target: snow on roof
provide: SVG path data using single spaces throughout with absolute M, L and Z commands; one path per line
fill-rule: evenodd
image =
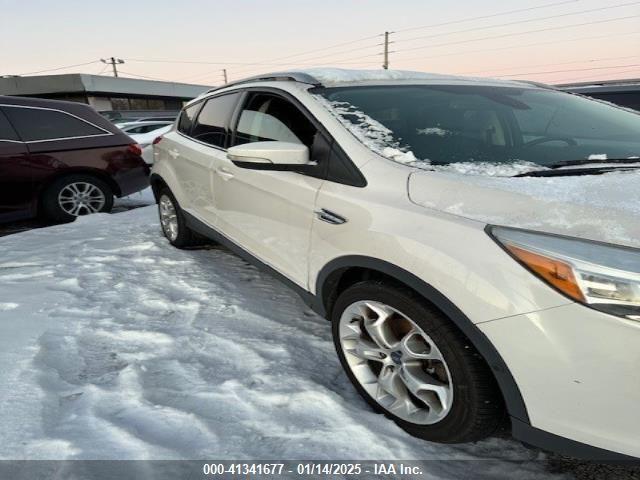
M 444 74 L 399 70 L 386 70 L 382 69 L 370 70 L 362 70 L 331 68 L 309 68 L 311 69 L 296 70 L 296 72 L 303 73 L 311 76 L 318 80 L 318 82 L 325 86 L 333 86 L 343 84 L 370 83 L 407 81 L 436 82 L 444 81 L 449 82 L 454 82 L 517 85 L 522 86 L 524 82 L 520 82 L 478 77 L 469 77 Z

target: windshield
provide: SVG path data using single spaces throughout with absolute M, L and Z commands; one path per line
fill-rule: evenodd
M 384 155 L 401 161 L 416 160 L 428 161 L 433 164 L 482 163 L 508 164 L 518 162 L 529 162 L 543 167 L 566 161 L 585 159 L 601 160 L 640 157 L 640 114 L 601 102 L 562 92 L 544 89 L 473 85 L 401 86 L 387 86 L 320 88 L 312 92 L 321 95 L 326 105 L 368 146 L 379 153 L 398 151 L 404 155 Z

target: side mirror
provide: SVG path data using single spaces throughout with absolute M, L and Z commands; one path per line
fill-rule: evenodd
M 276 141 L 267 141 L 243 144 L 229 148 L 227 152 L 227 158 L 233 162 L 236 166 L 243 168 L 261 170 L 290 171 L 297 171 L 304 170 L 304 167 L 312 166 L 316 164 L 310 161 L 310 156 L 308 147 L 302 144 Z

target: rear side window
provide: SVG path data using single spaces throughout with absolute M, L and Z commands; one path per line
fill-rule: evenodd
M 225 140 L 228 133 L 230 120 L 236 105 L 239 94 L 235 93 L 212 98 L 207 101 L 200 112 L 191 133 L 191 137 L 204 143 L 214 146 L 224 148 L 225 144 Z
M 11 125 L 2 111 L 0 111 L 0 141 L 7 140 L 17 141 L 19 139 L 15 131 Z
M 200 102 L 196 104 L 186 108 L 181 112 L 180 117 L 178 124 L 178 131 L 186 135 L 190 135 L 191 129 L 193 125 L 197 112 L 201 105 Z
M 63 112 L 45 109 L 9 107 L 8 106 L 3 108 L 6 115 L 17 131 L 23 141 L 42 141 L 69 138 L 104 135 L 109 133 L 78 118 Z

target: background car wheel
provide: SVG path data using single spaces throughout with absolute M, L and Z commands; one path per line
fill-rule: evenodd
M 385 414 L 410 434 L 426 440 L 447 443 L 459 443 L 479 440 L 496 432 L 502 423 L 505 411 L 500 393 L 488 366 L 470 343 L 444 315 L 412 291 L 389 283 L 368 281 L 356 284 L 346 290 L 339 296 L 333 309 L 332 322 L 334 343 L 341 362 L 349 378 L 357 390 L 376 411 Z
M 110 186 L 99 178 L 90 175 L 78 174 L 63 176 L 55 181 L 44 191 L 41 200 L 41 206 L 44 217 L 49 221 L 56 223 L 70 222 L 79 216 L 102 212 L 110 212 L 114 204 L 113 192 Z
M 198 235 L 187 227 L 184 215 L 181 210 L 177 201 L 174 196 L 168 188 L 164 188 L 159 192 L 158 199 L 158 206 L 160 222 L 163 234 L 174 247 L 183 248 L 200 245 L 204 243 L 203 238 Z

